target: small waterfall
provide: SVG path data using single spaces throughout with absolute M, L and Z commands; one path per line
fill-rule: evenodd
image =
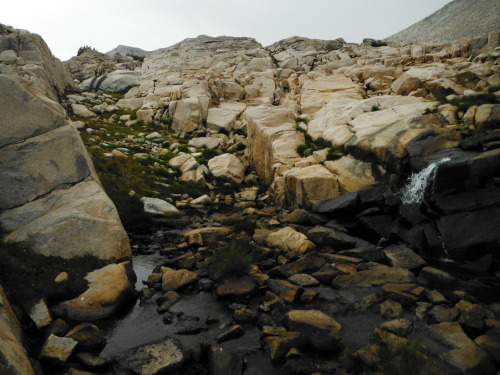
M 448 158 L 444 158 L 439 161 L 431 164 L 424 169 L 418 173 L 414 173 L 409 179 L 409 181 L 402 191 L 401 199 L 403 204 L 420 203 L 424 200 L 425 193 L 427 190 L 428 186 L 431 186 L 437 174 L 438 166 L 452 159 Z

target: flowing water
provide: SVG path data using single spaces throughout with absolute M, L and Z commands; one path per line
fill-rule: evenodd
M 409 179 L 408 184 L 403 188 L 402 193 L 401 199 L 404 204 L 420 203 L 424 201 L 425 194 L 428 189 L 432 184 L 437 174 L 438 166 L 447 162 L 451 160 L 450 158 L 444 158 L 439 161 L 432 163 L 424 169 L 418 173 L 414 173 Z

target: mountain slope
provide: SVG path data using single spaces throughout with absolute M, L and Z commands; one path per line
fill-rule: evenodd
M 130 55 L 142 57 L 146 57 L 150 55 L 152 51 L 146 51 L 140 48 L 121 45 L 118 46 L 112 50 L 105 53 L 107 55 L 112 57 L 117 53 L 123 55 L 123 56 Z
M 471 37 L 486 34 L 492 30 L 500 30 L 500 0 L 454 0 L 446 5 L 442 8 L 429 16 L 407 28 L 385 39 L 386 40 L 404 44 L 406 43 L 425 42 L 441 43 L 450 42 L 461 37 Z

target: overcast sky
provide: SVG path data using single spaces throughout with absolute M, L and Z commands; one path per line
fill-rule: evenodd
M 41 35 L 49 46 L 53 54 L 64 61 L 75 55 L 79 47 L 89 45 L 102 52 L 106 52 L 121 44 L 152 50 L 170 46 L 184 39 L 204 34 L 212 36 L 224 35 L 253 37 L 265 46 L 290 36 L 303 36 L 311 38 L 328 39 L 343 38 L 348 42 L 360 43 L 364 37 L 383 39 L 417 22 L 444 6 L 449 0 L 231 0 L 117 0 L 5 0 L 1 6 L 0 23 L 27 30 Z

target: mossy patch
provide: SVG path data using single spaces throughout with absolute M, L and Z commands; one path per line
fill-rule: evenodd
M 218 280 L 225 279 L 236 276 L 241 276 L 249 274 L 252 265 L 259 257 L 259 249 L 249 241 L 245 239 L 237 239 L 214 250 L 212 256 L 207 259 L 208 268 L 213 277 Z
M 75 298 L 88 288 L 88 282 L 84 278 L 90 271 L 104 267 L 108 262 L 89 255 L 69 259 L 53 256 L 46 256 L 34 253 L 25 246 L 4 243 L 4 237 L 0 237 L 0 257 L 2 261 L 2 272 L 0 272 L 0 283 L 5 289 L 11 301 L 27 309 L 42 297 L 49 303 Z M 58 283 L 53 280 L 62 272 L 68 273 L 68 280 Z

